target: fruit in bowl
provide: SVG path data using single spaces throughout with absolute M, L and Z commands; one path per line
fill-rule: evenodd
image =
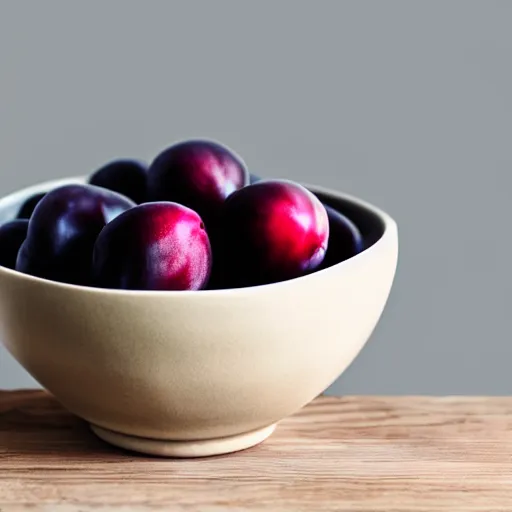
M 17 271 L 8 263 L 0 267 L 0 336 L 6 347 L 31 375 L 58 398 L 63 405 L 89 423 L 98 436 L 115 445 L 141 452 L 166 456 L 189 457 L 227 453 L 252 446 L 268 437 L 280 420 L 293 413 L 327 388 L 357 356 L 380 318 L 392 286 L 397 260 L 398 244 L 396 223 L 385 212 L 359 199 L 313 186 L 268 179 L 250 184 L 246 168 L 230 161 L 236 171 L 224 171 L 218 160 L 201 157 L 197 177 L 214 172 L 204 183 L 225 183 L 219 188 L 190 187 L 186 193 L 167 195 L 138 204 L 124 196 L 90 183 L 90 176 L 43 183 L 0 199 L 0 219 L 9 225 L 29 198 L 43 194 L 19 235 L 3 245 L 0 228 L 0 255 L 17 254 Z M 206 190 L 222 191 L 201 210 L 182 198 L 198 197 Z M 173 165 L 159 170 L 159 175 L 187 172 Z M 204 166 L 204 158 L 214 164 Z
M 25 219 L 15 219 L 0 226 L 0 266 L 6 267 L 11 269 L 15 269 L 19 250 L 26 238 L 29 222 Z
M 206 224 L 210 225 L 216 220 L 224 202 L 231 193 L 249 184 L 249 174 L 243 161 L 231 150 L 225 146 L 213 141 L 199 140 L 190 140 L 175 144 L 161 152 L 153 161 L 148 172 L 148 199 L 154 201 L 170 201 L 182 204 L 195 210 L 203 219 Z
M 325 257 L 321 265 L 322 268 L 327 268 L 352 257 L 360 252 L 364 249 L 364 239 L 358 227 L 345 215 L 329 206 L 324 205 L 327 214 L 329 227 L 329 242 Z
M 125 197 L 100 187 L 72 184 L 50 191 L 40 200 L 31 216 L 26 237 L 19 250 L 15 270 L 35 276 L 75 284 L 89 284 L 90 280 L 92 253 L 95 242 L 102 229 L 119 214 L 135 206 L 133 202 Z
M 172 202 L 156 202 L 141 205 L 126 211 L 102 230 L 95 243 L 92 262 L 93 283 L 103 288 L 158 290 L 198 290 L 206 286 L 211 270 L 211 251 L 210 244 L 203 222 L 197 213 L 186 207 Z
M 129 198 L 137 204 L 143 203 L 147 197 L 147 165 L 141 161 L 129 159 L 119 159 L 107 163 L 94 172 L 89 179 L 89 183 L 118 193 Z
M 47 194 L 43 192 L 44 193 L 38 193 L 27 198 L 22 204 L 18 211 L 17 218 L 20 219 L 30 219 L 35 208 L 43 198 Z
M 327 249 L 329 234 L 329 224 L 326 209 L 317 197 L 301 185 L 286 180 L 267 180 L 241 189 L 231 195 L 225 203 L 222 222 L 223 236 L 222 248 L 227 269 L 226 274 L 233 277 L 229 280 L 233 286 L 246 286 L 272 283 L 305 275 L 317 269 L 323 261 Z

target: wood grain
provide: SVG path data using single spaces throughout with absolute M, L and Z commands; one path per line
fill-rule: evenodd
M 269 510 L 279 512 L 384 512 L 421 512 L 425 511 L 476 512 L 512 511 L 512 398 L 343 397 L 319 397 L 296 415 L 282 422 L 273 436 L 262 445 L 233 455 L 193 460 L 168 460 L 139 456 L 110 447 L 94 437 L 83 422 L 64 411 L 50 396 L 40 391 L 0 392 L 0 512 L 34 511 L 55 512 L 136 512 L 159 511 L 186 512 L 233 512 Z

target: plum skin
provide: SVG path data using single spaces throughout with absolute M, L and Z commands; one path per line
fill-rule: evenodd
M 324 204 L 329 220 L 329 241 L 327 251 L 323 262 L 321 266 L 322 269 L 327 268 L 346 260 L 361 252 L 364 248 L 364 240 L 361 233 L 355 224 L 346 216 L 337 210 L 329 206 Z
M 212 256 L 210 243 L 204 224 L 198 214 L 189 208 L 172 202 L 155 202 L 143 204 L 127 211 L 106 226 L 99 235 L 94 247 L 92 272 L 94 285 L 105 288 L 140 290 L 198 290 L 204 288 L 209 279 Z
M 0 266 L 2 266 L 14 270 L 16 265 L 17 256 L 20 248 L 26 237 L 29 223 L 28 219 L 15 219 L 0 226 Z
M 148 173 L 148 201 L 169 201 L 179 203 L 196 211 L 207 225 L 212 224 L 218 217 L 222 204 L 231 193 L 249 184 L 249 173 L 243 161 L 233 152 L 228 148 L 214 141 L 204 140 L 188 140 L 173 145 L 161 152 L 151 164 Z
M 46 194 L 47 193 L 39 193 L 29 197 L 29 198 L 24 201 L 19 210 L 17 215 L 17 219 L 28 219 L 32 216 L 33 212 L 36 207 Z
M 27 236 L 20 248 L 16 263 L 16 270 L 38 277 L 70 284 L 89 285 L 93 246 L 96 238 L 105 225 L 123 212 L 135 206 L 134 202 L 119 194 L 102 188 L 90 185 L 73 184 L 60 187 L 46 194 L 36 207 L 29 222 Z
M 303 186 L 287 180 L 265 180 L 246 187 L 232 194 L 225 204 L 222 221 L 223 236 L 221 262 L 219 272 L 226 281 L 227 286 L 235 287 L 259 285 L 282 281 L 302 276 L 317 269 L 323 261 L 328 246 L 329 228 L 327 213 L 319 199 Z
M 89 183 L 121 194 L 140 204 L 146 200 L 147 190 L 147 165 L 143 162 L 136 160 L 124 159 L 120 159 L 109 162 L 93 173 L 89 179 Z

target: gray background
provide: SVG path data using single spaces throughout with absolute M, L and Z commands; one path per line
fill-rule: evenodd
M 395 285 L 382 320 L 364 351 L 330 391 L 341 393 L 503 394 L 512 392 L 510 318 L 512 248 L 509 206 L 512 183 L 512 1 L 432 1 L 253 0 L 177 1 L 0 1 L 0 192 L 5 193 L 45 179 L 88 173 L 110 158 L 125 156 L 149 158 L 176 139 L 193 136 L 215 137 L 238 150 L 255 173 L 307 181 L 357 194 L 389 211 L 398 221 L 401 239 L 401 256 Z M 33 385 L 31 380 L 5 352 L 0 352 L 0 388 Z

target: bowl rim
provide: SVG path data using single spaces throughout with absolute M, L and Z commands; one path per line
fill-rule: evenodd
M 379 218 L 384 227 L 382 235 L 377 241 L 359 253 L 330 267 L 299 277 L 274 283 L 238 288 L 233 288 L 206 290 L 166 290 L 134 290 L 97 288 L 92 286 L 69 284 L 25 274 L 15 270 L 0 266 L 0 275 L 5 274 L 17 279 L 33 283 L 70 291 L 78 291 L 98 296 L 103 295 L 131 297 L 135 296 L 144 297 L 177 297 L 211 298 L 229 296 L 242 293 L 257 293 L 274 290 L 278 287 L 291 286 L 299 281 L 311 280 L 320 275 L 348 267 L 378 251 L 397 230 L 397 225 L 395 221 L 388 213 L 371 203 L 353 195 L 325 187 L 297 181 L 301 185 L 313 192 L 345 200 L 371 212 Z M 0 209 L 12 206 L 33 195 L 52 189 L 71 184 L 87 184 L 88 176 L 81 175 L 72 177 L 49 180 L 14 191 L 0 198 Z

